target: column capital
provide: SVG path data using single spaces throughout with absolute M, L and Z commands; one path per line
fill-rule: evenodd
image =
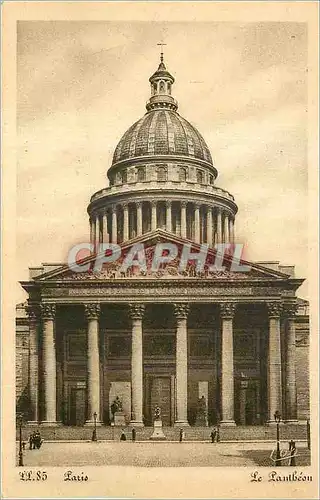
M 268 302 L 267 305 L 268 312 L 269 318 L 276 317 L 280 317 L 281 313 L 282 306 L 280 302 Z
M 232 319 L 235 313 L 236 309 L 236 304 L 231 302 L 228 302 L 220 304 L 220 314 L 223 319 Z
M 143 304 L 129 304 L 129 313 L 132 320 L 144 319 L 143 318 L 145 310 L 145 305 Z
M 128 210 L 128 206 L 129 202 L 125 201 L 126 202 L 122 202 L 121 205 L 122 209 L 124 210 Z
M 45 320 L 54 320 L 56 312 L 56 305 L 54 304 L 41 304 L 40 306 L 42 319 Z
M 189 311 L 189 304 L 177 303 L 174 304 L 174 314 L 175 316 L 178 320 L 187 319 Z
M 142 207 L 142 203 L 144 203 L 140 200 L 138 201 L 136 201 L 135 204 L 137 209 Z
M 199 210 L 201 205 L 201 203 L 199 202 L 193 202 L 194 208 L 195 210 Z
M 172 204 L 172 200 L 166 200 L 166 207 L 169 208 L 170 208 Z
M 113 204 L 112 203 L 111 208 L 112 213 L 115 213 L 117 209 L 117 204 Z
M 281 309 L 282 312 L 284 317 L 288 319 L 294 319 L 296 314 L 298 310 L 298 304 L 296 303 L 283 303 Z
M 189 202 L 185 201 L 180 201 L 180 204 L 181 208 L 186 208 L 187 207 L 187 203 Z
M 157 207 L 158 200 L 152 200 L 150 203 L 152 207 Z
M 32 320 L 35 321 L 39 319 L 41 315 L 41 310 L 39 305 L 37 304 L 28 304 L 26 307 L 26 312 L 30 321 Z
M 85 313 L 87 320 L 96 319 L 96 320 L 99 319 L 100 311 L 100 305 L 95 303 L 90 303 L 92 304 L 85 304 Z

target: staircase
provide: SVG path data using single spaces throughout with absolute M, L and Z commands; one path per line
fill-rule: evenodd
M 276 430 L 275 426 L 236 426 L 238 427 L 220 428 L 220 442 L 231 441 L 275 441 L 276 437 Z M 40 430 L 42 438 L 47 441 L 89 441 L 92 437 L 92 427 L 72 427 L 68 426 L 52 427 L 42 427 L 40 424 L 38 428 Z M 305 424 L 290 425 L 280 424 L 280 441 L 299 440 L 307 440 L 307 428 Z M 186 441 L 210 441 L 211 427 L 190 427 L 184 428 Z M 101 426 L 97 428 L 97 437 L 99 441 L 108 440 L 119 441 L 122 428 L 120 427 Z M 136 427 L 136 441 L 149 441 L 153 431 L 153 427 L 146 427 L 142 428 Z M 168 441 L 179 441 L 179 428 L 173 427 L 163 427 L 164 433 Z M 27 441 L 30 433 L 35 429 L 27 426 L 22 429 L 23 440 Z M 123 428 L 128 440 L 131 440 L 131 426 Z M 19 439 L 19 431 L 17 431 L 17 439 Z

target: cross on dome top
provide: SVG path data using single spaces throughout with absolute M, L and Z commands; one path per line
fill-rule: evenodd
M 169 72 L 166 67 L 164 62 L 163 49 L 164 43 L 158 43 L 157 45 L 161 46 L 160 59 L 160 63 L 157 70 L 153 74 L 149 79 L 151 86 L 151 97 L 148 102 L 146 106 L 147 110 L 150 111 L 154 109 L 162 108 L 169 109 L 176 111 L 178 107 L 176 100 L 172 97 L 171 93 L 172 85 L 175 81 L 173 76 Z

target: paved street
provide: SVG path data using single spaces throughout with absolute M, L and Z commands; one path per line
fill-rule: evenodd
M 274 445 L 270 443 L 213 443 L 189 442 L 181 443 L 163 442 L 159 443 L 141 442 L 100 442 L 94 443 L 90 442 L 74 443 L 44 442 L 40 450 L 33 450 L 25 449 L 24 454 L 24 466 L 67 466 L 104 465 L 140 466 L 144 467 L 191 466 L 195 467 L 202 466 L 273 466 L 270 455 Z M 302 447 L 297 446 L 298 452 L 296 459 L 296 466 L 309 464 L 309 452 L 302 444 Z M 288 465 L 287 459 L 283 465 Z M 287 449 L 287 442 L 284 447 Z

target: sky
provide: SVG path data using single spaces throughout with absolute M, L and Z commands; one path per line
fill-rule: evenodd
M 196 127 L 206 140 L 219 174 L 215 184 L 232 193 L 239 208 L 236 220 L 236 239 L 244 244 L 246 258 L 253 261 L 279 261 L 284 265 L 296 265 L 296 277 L 307 277 L 308 265 L 306 258 L 308 242 L 307 198 L 307 32 L 305 23 L 268 22 L 243 24 L 227 22 L 183 22 L 177 23 L 84 21 L 20 21 L 18 25 L 17 50 L 17 120 L 18 142 L 17 193 L 17 280 L 28 280 L 28 267 L 39 265 L 43 262 L 63 262 L 73 244 L 89 240 L 89 225 L 86 209 L 92 194 L 108 185 L 106 173 L 111 164 L 114 149 L 125 131 L 146 112 L 145 105 L 150 93 L 148 80 L 159 64 L 159 42 L 165 42 L 164 53 L 166 66 L 176 79 L 172 92 L 179 104 L 179 113 Z M 299 297 L 308 298 L 308 289 L 306 281 L 299 290 Z M 17 283 L 17 302 L 25 300 L 26 294 Z

